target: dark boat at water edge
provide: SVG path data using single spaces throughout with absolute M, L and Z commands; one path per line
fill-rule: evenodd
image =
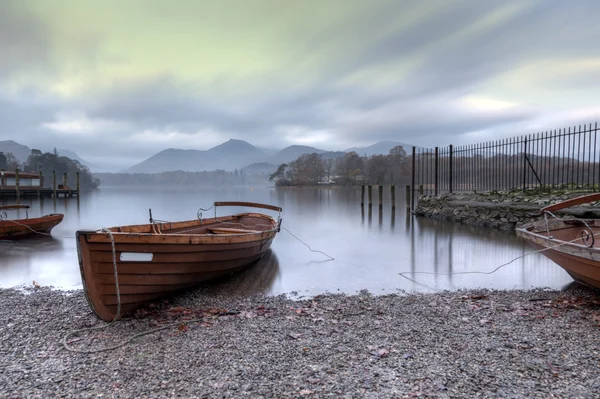
M 50 214 L 35 218 L 29 218 L 27 210 L 31 207 L 28 205 L 14 204 L 16 205 L 8 205 L 0 206 L 0 240 L 10 240 L 24 238 L 39 234 L 50 234 L 51 230 L 63 220 L 64 214 Z M 17 211 L 20 210 L 26 210 L 26 218 L 9 219 L 6 211 Z

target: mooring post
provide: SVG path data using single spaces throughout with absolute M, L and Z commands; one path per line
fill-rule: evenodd
M 19 170 L 17 167 L 15 170 L 15 182 L 16 196 L 18 200 L 20 198 L 19 183 L 20 178 L 19 174 Z
M 423 184 L 420 184 L 419 187 L 419 197 L 423 196 L 424 192 Z
M 394 209 L 395 209 L 396 196 L 395 185 L 392 185 L 391 188 L 391 208 Z
M 67 173 L 66 171 L 63 175 L 63 188 L 64 192 L 63 193 L 66 199 L 68 191 L 70 192 L 71 191 L 67 189 L 68 185 L 68 178 Z
M 37 191 L 37 197 L 40 198 L 41 196 L 41 190 L 43 186 L 43 175 L 42 171 L 40 171 L 38 172 L 39 178 L 39 187 Z
M 410 185 L 406 185 L 405 196 L 406 194 L 406 209 L 408 213 L 411 209 L 411 187 Z
M 80 174 L 78 171 L 76 174 L 76 185 L 77 197 L 79 197 L 80 187 Z
M 54 170 L 52 173 L 53 195 L 53 196 L 55 199 L 57 194 L 56 191 L 56 173 Z
M 368 204 L 370 208 L 372 205 L 372 185 L 368 185 Z
M 382 185 L 378 185 L 378 192 L 379 208 L 382 208 L 383 202 L 383 187 Z
M 361 207 L 364 207 L 365 191 L 365 185 L 362 185 L 361 190 Z

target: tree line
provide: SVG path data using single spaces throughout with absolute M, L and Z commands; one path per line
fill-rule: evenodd
M 363 184 L 406 184 L 410 181 L 411 167 L 406 151 L 400 145 L 391 149 L 387 155 L 381 154 L 369 156 L 361 156 L 353 151 L 334 159 L 321 157 L 318 153 L 305 154 L 288 164 L 281 164 L 276 171 L 268 179 L 280 186 L 292 185 L 294 186 L 324 184 L 346 185 Z
M 98 187 L 100 183 L 98 179 L 94 177 L 88 167 L 77 161 L 64 156 L 60 156 L 56 149 L 52 152 L 43 153 L 37 149 L 32 149 L 30 154 L 25 162 L 20 163 L 13 154 L 9 152 L 5 154 L 0 151 L 0 169 L 8 171 L 16 171 L 16 169 L 28 173 L 42 174 L 44 177 L 44 187 L 51 187 L 52 183 L 51 174 L 55 171 L 57 178 L 57 184 L 62 184 L 62 178 L 66 172 L 69 186 L 74 186 L 76 179 L 76 174 L 79 173 L 80 188 L 94 188 Z

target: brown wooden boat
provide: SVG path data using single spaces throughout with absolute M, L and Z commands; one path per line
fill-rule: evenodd
M 203 282 L 231 274 L 259 260 L 268 249 L 280 228 L 281 220 L 261 213 L 243 213 L 216 217 L 217 206 L 236 206 L 261 208 L 282 212 L 280 207 L 264 204 L 244 202 L 214 202 L 215 217 L 204 220 L 199 212 L 197 219 L 177 222 L 155 222 L 150 215 L 150 224 L 113 227 L 96 231 L 77 231 L 76 238 L 82 283 L 89 305 L 99 318 L 105 321 L 114 320 L 133 311 L 148 302 L 181 290 L 196 286 Z
M 52 214 L 46 215 L 36 218 L 29 218 L 27 210 L 31 207 L 28 205 L 14 204 L 16 205 L 8 205 L 0 206 L 0 239 L 4 240 L 9 239 L 16 239 L 23 238 L 39 234 L 50 234 L 51 230 L 63 220 L 64 214 Z M 23 209 L 26 211 L 26 218 L 8 219 L 8 215 L 6 211 L 20 210 Z
M 600 289 L 600 239 L 596 240 L 600 234 L 600 219 L 559 219 L 554 216 L 553 212 L 570 207 L 600 200 L 600 192 L 575 198 L 545 207 L 540 211 L 544 216 L 544 220 L 525 224 L 516 229 L 516 235 L 528 241 L 534 248 L 545 250 L 541 253 L 559 265 L 577 282 L 595 287 Z

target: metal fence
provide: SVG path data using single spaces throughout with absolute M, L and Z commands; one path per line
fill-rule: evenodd
M 523 136 L 463 146 L 436 147 L 432 149 L 422 149 L 413 147 L 412 158 L 412 189 L 420 194 L 431 195 L 458 192 L 477 192 L 564 186 L 600 190 L 600 155 L 597 123 L 586 125 L 566 128 Z

